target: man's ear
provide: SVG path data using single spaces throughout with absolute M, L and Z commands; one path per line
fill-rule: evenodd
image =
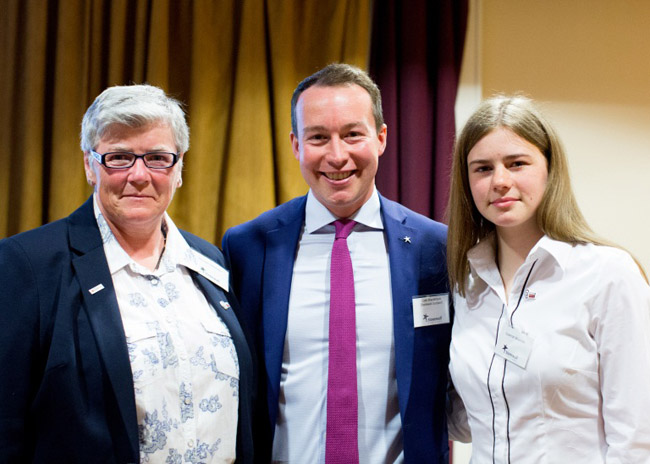
M 383 124 L 380 129 L 377 135 L 378 139 L 380 143 L 379 152 L 379 156 L 381 156 L 385 150 L 387 141 L 387 125 Z
M 300 160 L 300 154 L 299 139 L 297 135 L 293 133 L 293 130 L 290 134 L 290 139 L 294 156 L 299 162 Z

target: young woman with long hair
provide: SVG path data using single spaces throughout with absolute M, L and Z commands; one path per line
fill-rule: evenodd
M 518 96 L 497 96 L 484 101 L 464 126 L 455 144 L 448 215 L 448 266 L 455 311 L 451 349 L 450 372 L 453 384 L 450 418 L 450 436 L 463 441 L 472 441 L 472 461 L 478 463 L 645 463 L 650 461 L 650 290 L 643 270 L 627 252 L 597 237 L 589 228 L 578 207 L 571 188 L 565 152 L 556 132 L 530 99 Z

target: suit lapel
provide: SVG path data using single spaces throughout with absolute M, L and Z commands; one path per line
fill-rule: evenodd
M 263 306 L 264 350 L 269 389 L 268 403 L 271 414 L 271 423 L 275 423 L 277 409 L 282 362 L 287 325 L 289 300 L 294 262 L 296 250 L 304 220 L 306 196 L 304 201 L 300 202 L 294 213 L 281 222 L 279 227 L 267 232 L 265 248 L 266 252 L 263 274 L 263 282 L 262 295 Z
M 104 366 L 114 391 L 124 426 L 128 433 L 132 454 L 137 455 L 139 449 L 137 423 L 132 376 L 124 331 L 112 279 L 105 256 L 99 231 L 94 217 L 92 197 L 70 217 L 70 245 L 78 256 L 72 262 L 81 290 L 83 301 Z
M 391 202 L 380 196 L 383 220 L 388 248 L 390 266 L 393 313 L 396 374 L 400 409 L 404 414 L 407 405 L 413 373 L 414 329 L 412 306 L 412 297 L 416 295 L 418 289 L 420 262 L 420 247 L 418 241 L 418 231 L 406 225 L 407 216 Z

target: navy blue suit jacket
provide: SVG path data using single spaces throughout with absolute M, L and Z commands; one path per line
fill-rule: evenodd
M 0 399 L 0 462 L 77 463 L 139 463 L 139 445 L 133 382 L 125 336 L 113 285 L 95 218 L 92 197 L 69 217 L 0 241 Z M 251 402 L 254 390 L 252 357 L 243 333 L 233 311 L 223 309 L 219 301 L 228 299 L 232 307 L 237 307 L 236 299 L 200 275 L 192 273 L 194 280 L 230 330 L 238 354 L 240 370 L 239 420 L 237 442 L 238 462 L 252 462 Z M 186 232 L 181 232 L 190 246 L 225 267 L 223 256 L 215 246 Z M 94 293 L 88 291 L 100 284 L 105 288 Z
M 445 412 L 445 395 L 447 380 L 448 350 L 451 331 L 450 324 L 414 328 L 412 301 L 413 296 L 448 292 L 445 251 L 446 243 L 446 227 L 380 196 L 381 211 L 389 253 L 393 307 L 395 362 L 405 461 L 409 463 L 447 463 L 448 448 Z M 287 324 L 288 307 L 294 260 L 305 215 L 306 195 L 283 204 L 251 221 L 227 230 L 221 246 L 230 265 L 233 288 L 240 302 L 240 320 L 252 333 L 259 362 L 260 398 L 266 398 L 266 403 L 255 415 L 255 448 L 261 462 L 269 460 L 277 415 L 282 360 Z M 411 241 L 403 240 L 407 235 Z

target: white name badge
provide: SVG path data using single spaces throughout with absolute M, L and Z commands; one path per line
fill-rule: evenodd
M 445 324 L 450 322 L 448 292 L 441 294 L 417 296 L 412 297 L 413 308 L 414 328 L 422 327 L 434 325 Z
M 506 325 L 500 332 L 497 339 L 497 343 L 494 349 L 495 354 L 507 360 L 524 369 L 525 369 L 532 349 L 533 340 L 528 336 L 517 329 Z
M 224 268 L 214 261 L 192 249 L 197 268 L 193 270 L 199 273 L 212 282 L 220 287 L 227 292 L 229 291 L 229 272 Z

